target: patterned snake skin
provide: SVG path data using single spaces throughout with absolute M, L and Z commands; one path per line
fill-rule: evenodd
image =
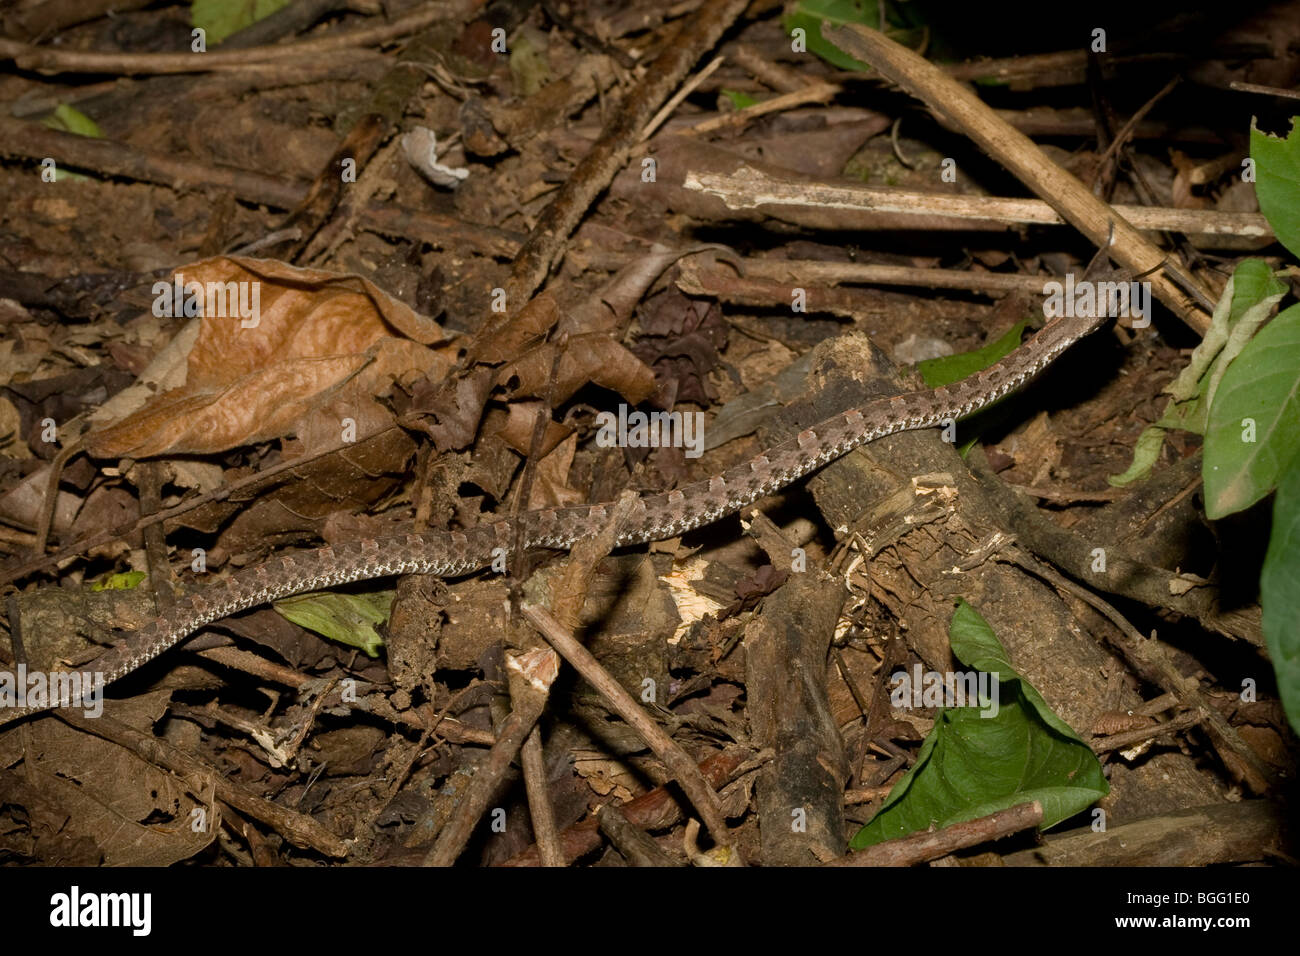
M 292 595 L 368 579 L 407 574 L 464 575 L 484 567 L 515 547 L 519 530 L 525 547 L 564 549 L 602 530 L 612 512 L 612 503 L 531 511 L 462 531 L 436 531 L 379 538 L 274 557 L 179 600 L 173 609 L 135 632 L 82 669 L 83 673 L 100 673 L 105 685 L 141 667 L 204 625 L 246 609 Z M 1031 380 L 1068 348 L 1102 325 L 1105 318 L 1055 317 L 1031 339 L 997 363 L 953 385 L 876 400 L 837 415 L 717 475 L 666 493 L 641 496 L 617 540 L 620 547 L 669 538 L 711 523 L 795 481 L 864 443 L 898 432 L 925 428 L 962 418 L 993 403 Z M 10 707 L 0 712 L 0 725 L 49 708 L 45 706 Z M 59 705 L 81 706 L 76 698 Z

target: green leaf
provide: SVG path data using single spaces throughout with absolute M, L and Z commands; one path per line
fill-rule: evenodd
M 42 125 L 55 130 L 93 138 L 103 138 L 102 131 L 92 119 L 74 108 L 66 104 L 59 104 L 53 112 L 42 121 Z M 54 181 L 59 182 L 67 181 L 80 182 L 89 181 L 89 177 L 56 166 L 54 172 Z
M 1300 256 L 1300 141 L 1293 116 L 1291 129 L 1285 140 L 1260 131 L 1252 120 L 1250 135 L 1251 155 L 1255 162 L 1255 190 L 1261 211 L 1269 223 L 1278 239 L 1293 255 Z
M 878 0 L 802 0 L 783 18 L 783 26 L 787 35 L 793 35 L 793 30 L 802 29 L 807 51 L 841 69 L 860 72 L 871 70 L 870 66 L 859 61 L 822 37 L 821 26 L 825 22 L 837 27 L 852 23 L 864 25 L 881 30 Z M 907 46 L 916 46 L 924 31 L 910 24 L 917 17 L 910 11 L 901 12 L 891 9 L 886 14 L 885 34 L 894 40 Z
M 990 366 L 1018 347 L 1027 322 L 1022 320 L 993 342 L 973 351 L 919 362 L 916 367 L 929 388 L 949 385 Z M 969 431 L 971 436 L 958 446 L 958 452 L 964 459 L 977 440 L 983 429 L 998 413 L 993 410 L 1000 402 L 985 408 L 968 420 L 976 423 Z
M 865 71 L 871 69 L 868 65 L 860 62 L 822 38 L 820 28 L 822 22 L 840 26 L 850 23 L 863 24 L 878 28 L 879 20 L 876 3 L 872 0 L 801 0 L 783 20 L 783 26 L 787 35 L 792 35 L 796 29 L 802 29 L 808 51 L 815 54 L 840 69 L 855 71 Z
M 1018 347 L 1027 322 L 1022 320 L 995 341 L 972 351 L 918 362 L 917 367 L 929 389 L 949 385 L 988 367 Z
M 739 110 L 758 104 L 759 100 L 743 92 L 739 91 L 723 89 L 721 92 L 731 103 L 734 109 Z
M 1244 292 L 1240 297 L 1235 296 L 1229 320 L 1229 332 L 1221 351 L 1209 371 L 1208 388 L 1202 390 L 1207 404 L 1213 403 L 1218 387 L 1227 369 L 1272 314 L 1273 309 L 1290 288 L 1275 278 L 1265 264 L 1257 260 L 1247 260 L 1236 270 L 1240 272 L 1257 263 L 1268 273 L 1263 279 L 1247 276 L 1258 280 L 1257 284 L 1248 281 Z
M 1216 382 L 1231 361 L 1271 313 L 1272 308 L 1288 290 L 1288 286 L 1278 279 L 1264 260 L 1246 259 L 1236 267 L 1215 310 L 1210 328 L 1193 353 L 1189 364 L 1166 390 L 1177 399 L 1186 400 L 1205 392 L 1206 372 L 1214 372 Z
M 1109 792 L 1101 766 L 1091 749 L 1048 706 L 1035 689 L 1011 667 L 1004 648 L 977 610 L 960 600 L 949 631 L 953 654 L 965 665 L 995 676 L 989 700 L 976 707 L 942 709 L 911 770 L 893 789 L 878 814 L 856 834 L 849 846 L 859 849 L 932 827 L 940 828 L 1037 799 L 1044 809 L 1043 828 L 1050 827 L 1076 814 Z
M 1143 431 L 1135 446 L 1133 463 L 1125 472 L 1108 478 L 1112 486 L 1123 486 L 1146 477 L 1158 459 L 1167 430 L 1174 428 L 1204 435 L 1209 405 L 1229 364 L 1268 316 L 1287 290 L 1264 261 L 1252 259 L 1239 264 L 1230 278 L 1215 309 L 1210 327 L 1185 368 L 1164 391 L 1173 396 L 1158 421 Z
M 43 125 L 52 129 L 92 138 L 103 138 L 103 134 L 96 122 L 83 113 L 66 104 L 59 104 L 51 114 L 42 121 Z
M 122 590 L 134 590 L 146 577 L 145 572 L 131 571 L 106 575 L 100 580 L 91 584 L 90 591 L 95 592 Z
M 531 96 L 539 91 L 549 83 L 552 77 L 549 60 L 545 45 L 546 35 L 534 34 L 529 28 L 518 32 L 511 45 L 509 57 L 509 67 L 512 77 L 513 89 L 516 95 L 523 97 Z
M 1203 471 L 1207 516 L 1216 519 L 1251 506 L 1275 488 L 1284 467 L 1300 447 L 1300 306 L 1292 306 L 1279 314 L 1246 344 L 1224 373 L 1210 406 L 1204 446 Z
M 1231 310 L 1228 324 L 1230 329 L 1236 326 L 1246 313 L 1259 303 L 1269 298 L 1284 295 L 1289 289 L 1288 285 L 1278 279 L 1274 271 L 1263 259 L 1245 259 L 1233 270 L 1232 279 L 1236 292 L 1231 305 Z
M 269 16 L 288 4 L 289 0 L 194 0 L 191 4 L 191 25 L 205 31 L 207 45 L 214 45 L 242 29 Z
M 1164 438 L 1169 426 L 1163 417 L 1160 421 L 1144 429 L 1134 445 L 1133 459 L 1128 469 L 1119 474 L 1107 476 L 1109 484 L 1116 487 L 1122 487 L 1147 477 L 1157 461 L 1164 444 Z M 1170 407 L 1175 404 L 1171 400 Z
M 388 589 L 358 593 L 315 592 L 283 599 L 274 603 L 275 609 L 290 621 L 342 644 L 358 648 L 371 657 L 376 657 L 384 642 L 373 626 L 387 620 L 395 591 Z
M 1262 609 L 1262 629 L 1273 665 L 1282 702 L 1293 730 L 1300 735 L 1300 457 L 1293 457 L 1280 480 L 1273 506 L 1272 531 L 1260 578 L 1260 597 Z

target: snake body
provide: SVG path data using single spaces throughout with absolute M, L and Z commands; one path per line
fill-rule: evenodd
M 534 510 L 460 531 L 439 530 L 363 540 L 274 557 L 180 599 L 172 609 L 131 634 L 83 669 L 100 675 L 106 685 L 141 667 L 208 623 L 284 597 L 358 581 L 402 574 L 464 575 L 488 566 L 517 546 L 563 549 L 602 530 L 611 516 L 613 503 Z M 715 476 L 663 493 L 637 498 L 616 539 L 623 546 L 673 537 L 716 521 L 788 485 L 863 444 L 888 435 L 958 420 L 995 402 L 1033 379 L 1064 351 L 1102 325 L 1106 318 L 1062 317 L 1052 319 L 1028 341 L 996 363 L 952 385 L 873 400 L 824 421 Z M 7 706 L 0 714 L 0 725 L 53 706 Z M 76 699 L 54 703 L 79 707 Z

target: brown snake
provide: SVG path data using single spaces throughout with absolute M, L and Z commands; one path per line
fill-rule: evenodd
M 81 670 L 102 675 L 105 685 L 139 668 L 206 624 L 283 597 L 362 580 L 405 574 L 463 575 L 481 569 L 516 546 L 563 549 L 602 530 L 612 513 L 612 503 L 530 511 L 461 531 L 433 531 L 385 537 L 275 557 L 181 599 L 171 610 L 133 633 Z M 851 408 L 715 476 L 667 492 L 639 497 L 616 540 L 619 547 L 672 537 L 706 525 L 788 485 L 864 443 L 902 431 L 925 428 L 969 416 L 1029 382 L 1068 348 L 1105 323 L 1103 317 L 1058 317 L 1000 361 L 948 387 L 914 391 Z M 0 715 L 0 725 L 49 708 L 37 705 L 5 708 Z M 59 705 L 81 706 L 76 698 Z

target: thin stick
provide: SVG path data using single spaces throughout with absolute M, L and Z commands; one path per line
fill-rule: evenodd
M 1038 800 L 1015 806 L 977 819 L 955 824 L 936 831 L 921 832 L 879 844 L 845 856 L 826 864 L 831 867 L 862 866 L 872 867 L 891 866 L 908 866 L 939 858 L 955 851 L 1005 837 L 1041 823 L 1044 811 Z
M 39 517 L 35 540 L 32 549 L 32 560 L 39 560 L 44 554 L 55 519 L 61 476 L 68 461 L 74 456 L 82 451 L 82 444 L 79 440 L 61 450 L 51 462 L 45 496 Z
M 564 867 L 565 861 L 553 807 L 547 785 L 547 777 L 540 728 L 534 726 L 521 751 L 521 759 L 533 830 L 543 867 Z
M 947 73 L 880 33 L 855 24 L 835 30 L 822 29 L 823 36 L 854 57 L 868 63 L 947 119 L 1048 203 L 1099 248 L 1107 248 L 1113 259 L 1137 275 L 1154 273 L 1148 281 L 1157 297 L 1195 331 L 1203 335 L 1209 329 L 1209 316 L 1189 296 L 1189 289 L 1202 304 L 1213 300 L 1180 265 L 1167 261 L 1166 254 L 1105 202 L 1093 195 L 1078 179 L 1048 158 L 1034 142 L 1002 120 L 968 88 L 952 79 Z
M 1203 717 L 1195 711 L 1191 711 L 1165 722 L 1099 738 L 1089 744 L 1095 753 L 1100 754 L 1131 747 L 1149 740 L 1193 727 L 1202 721 Z
M 468 0 L 452 2 L 423 3 L 417 11 L 390 24 L 340 32 L 335 35 L 292 43 L 228 51 L 196 53 L 99 53 L 49 48 L 0 39 L 0 60 L 12 59 L 19 69 L 53 73 L 92 73 L 128 75 L 193 73 L 227 69 L 247 70 L 258 65 L 306 57 L 313 59 L 353 47 L 377 45 L 409 35 L 439 20 L 461 17 L 474 7 Z
M 620 807 L 621 812 L 637 827 L 652 830 L 661 830 L 679 823 L 684 815 L 674 793 L 666 786 L 658 786 Z M 714 752 L 702 760 L 699 766 L 700 772 L 711 786 L 721 788 L 737 777 L 747 767 L 754 763 L 749 752 L 740 747 L 724 752 Z M 599 848 L 601 844 L 599 825 L 595 817 L 588 818 L 565 829 L 560 836 L 566 859 L 572 861 Z M 500 865 L 534 867 L 540 864 L 536 846 L 526 849 Z
M 228 779 L 214 767 L 161 738 L 146 734 L 108 716 L 89 718 L 76 709 L 61 708 L 54 713 L 65 723 L 127 749 L 149 764 L 161 767 L 184 779 L 204 781 L 204 789 L 211 789 L 217 798 L 281 833 L 290 843 L 338 858 L 347 856 L 353 841 L 341 838 L 326 829 L 309 816 L 289 810 L 256 795 Z
M 687 96 L 722 65 L 725 58 L 720 56 L 715 58 L 693 77 L 681 86 L 678 90 L 643 128 L 640 138 L 641 143 L 647 140 L 667 119 Z
M 1294 99 L 1300 99 L 1300 91 L 1233 80 L 1229 84 L 1229 88 L 1238 91 L 1256 93 Z
M 522 671 L 524 693 L 514 698 L 514 709 L 497 734 L 497 740 L 473 776 L 461 802 L 457 806 L 451 819 L 439 835 L 424 861 L 425 866 L 451 866 L 463 851 L 471 836 L 474 828 L 498 790 L 502 780 L 545 707 L 551 686 L 559 672 L 559 657 L 550 649 L 539 649 L 516 656 L 507 656 L 507 666 Z
M 615 713 L 630 725 L 668 768 L 702 817 L 716 843 L 720 846 L 732 846 L 732 841 L 716 794 L 700 773 L 696 764 L 645 712 L 628 692 L 606 671 L 586 648 L 543 607 L 526 604 L 522 609 L 523 614 L 552 646 L 590 683 L 600 692 Z
M 837 84 L 817 83 L 796 91 L 779 95 L 738 110 L 713 117 L 679 131 L 683 134 L 694 135 L 726 128 L 743 126 L 762 116 L 791 109 L 811 103 L 825 103 L 834 97 L 841 89 Z
M 47 129 L 39 124 L 0 117 L 0 155 L 38 161 L 49 156 L 59 157 L 60 165 L 182 189 L 198 181 L 215 189 L 228 190 L 241 200 L 282 209 L 293 209 L 309 194 L 311 183 L 216 163 L 198 161 L 159 151 L 147 151 L 108 139 L 98 139 Z M 484 254 L 502 258 L 512 257 L 520 247 L 520 236 L 496 227 L 470 224 L 449 216 L 417 211 L 395 204 L 371 203 L 360 212 L 360 225 L 379 234 L 404 236 L 430 243 L 437 248 L 459 247 L 465 243 Z
M 559 833 L 549 789 L 541 736 L 541 727 L 534 726 L 524 743 L 520 756 L 533 831 L 544 867 L 564 867 L 565 861 L 560 845 Z M 512 700 L 524 699 L 532 692 L 525 684 L 527 678 L 520 667 L 507 667 L 507 678 Z M 548 649 L 549 657 L 558 668 L 558 657 Z
M 630 157 L 644 124 L 679 84 L 699 58 L 712 49 L 745 9 L 749 0 L 706 0 L 680 28 L 676 38 L 648 67 L 643 81 L 624 98 L 602 133 L 540 216 L 514 262 L 507 288 L 507 301 L 512 312 L 522 307 L 545 280 L 572 233 L 592 202 L 606 189 Z
M 610 841 L 622 856 L 635 867 L 673 867 L 685 865 L 670 856 L 644 831 L 632 824 L 617 806 L 607 804 L 598 809 L 596 817 L 601 831 Z
M 732 174 L 687 171 L 683 184 L 684 188 L 720 197 L 732 210 L 761 206 L 811 206 L 864 212 L 863 227 L 870 224 L 869 214 L 901 214 L 1010 225 L 1064 225 L 1068 222 L 1051 204 L 1042 200 L 962 195 L 949 193 L 903 190 L 870 185 L 781 180 L 749 167 Z M 1128 205 L 1116 205 L 1110 208 L 1136 229 L 1154 231 L 1167 230 L 1195 234 L 1218 234 L 1268 238 L 1273 232 L 1262 214 Z
M 1182 77 L 1176 74 L 1167 84 L 1136 111 L 1116 134 L 1114 138 L 1097 162 L 1097 168 L 1102 169 L 1126 143 L 1133 133 L 1138 124 L 1150 111 L 1154 106 L 1176 87 Z

